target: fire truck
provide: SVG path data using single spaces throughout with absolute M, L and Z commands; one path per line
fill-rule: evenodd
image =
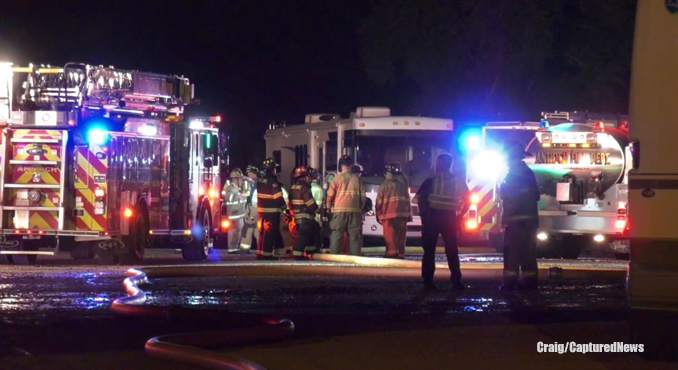
M 467 182 L 472 193 L 472 205 L 466 221 L 467 238 L 484 241 L 498 251 L 502 251 L 501 200 L 498 195 L 498 187 L 507 171 L 506 160 L 501 151 L 502 145 L 509 140 L 521 143 L 528 154 L 525 161 L 534 173 L 541 193 L 541 199 L 538 204 L 540 228 L 538 235 L 538 252 L 545 257 L 557 257 L 576 259 L 584 247 L 598 248 L 624 256 L 628 254 L 628 242 L 625 236 L 628 192 L 628 173 L 630 167 L 628 120 L 627 116 L 582 112 L 543 113 L 541 122 L 491 122 L 482 128 L 482 136 L 476 140 L 478 145 L 467 153 Z
M 103 264 L 132 263 L 142 260 L 146 248 L 153 246 L 181 247 L 185 260 L 199 261 L 208 257 L 214 236 L 221 232 L 219 199 L 220 189 L 220 166 L 225 140 L 214 126 L 220 118 L 187 120 L 183 109 L 193 102 L 193 85 L 183 76 L 165 75 L 72 63 L 62 67 L 40 66 L 17 67 L 4 62 L 0 66 L 0 123 L 3 127 L 0 154 L 0 260 L 5 263 L 34 264 L 38 255 L 52 255 L 61 250 L 69 250 L 75 259 L 98 258 Z
M 363 168 L 362 177 L 366 190 L 368 199 L 374 205 L 379 186 L 384 180 L 384 165 L 388 162 L 400 162 L 409 183 L 412 198 L 423 181 L 432 174 L 437 156 L 443 153 L 452 153 L 455 149 L 455 139 L 453 135 L 453 121 L 449 119 L 409 116 L 392 116 L 389 107 L 360 107 L 348 117 L 344 118 L 337 114 L 306 114 L 304 124 L 284 127 L 270 127 L 265 136 L 267 155 L 280 164 L 278 171 L 282 183 L 289 188 L 293 171 L 296 166 L 307 165 L 318 169 L 323 179 L 327 179 L 329 175 L 337 173 L 338 159 L 343 155 L 348 154 Z M 371 209 L 366 215 L 363 224 L 363 236 L 369 238 L 383 238 L 383 230 Z M 421 238 L 421 222 L 416 204 L 412 204 L 413 216 L 414 221 L 407 225 L 407 237 L 413 239 Z

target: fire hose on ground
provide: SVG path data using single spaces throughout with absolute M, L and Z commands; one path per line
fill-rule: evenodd
M 147 341 L 145 348 L 148 355 L 155 358 L 188 364 L 208 369 L 240 369 L 259 370 L 265 367 L 240 358 L 211 350 L 224 348 L 234 345 L 250 344 L 286 339 L 294 330 L 294 325 L 290 320 L 280 317 L 231 312 L 226 315 L 222 311 L 151 305 L 146 305 L 146 294 L 138 287 L 152 278 L 214 277 L 223 276 L 337 276 L 392 277 L 421 279 L 420 262 L 336 255 L 318 255 L 315 260 L 352 263 L 359 266 L 307 265 L 303 264 L 283 265 L 272 264 L 266 265 L 249 264 L 241 265 L 200 265 L 169 267 L 154 267 L 143 270 L 133 269 L 127 270 L 128 278 L 123 282 L 128 296 L 115 300 L 111 307 L 115 314 L 121 316 L 148 318 L 205 320 L 211 318 L 222 320 L 225 316 L 237 323 L 251 325 L 251 327 L 194 333 L 174 334 L 155 337 Z M 558 271 L 540 266 L 540 277 L 563 278 L 618 278 L 625 275 L 625 270 L 617 269 L 564 267 Z M 462 270 L 465 279 L 501 278 L 503 271 L 495 266 L 481 265 L 463 265 Z M 450 275 L 446 265 L 438 262 L 435 279 L 449 279 Z

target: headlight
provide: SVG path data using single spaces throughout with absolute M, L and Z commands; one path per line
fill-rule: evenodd
M 488 180 L 498 180 L 505 176 L 507 169 L 505 158 L 501 155 L 495 152 L 481 152 L 473 159 L 471 164 L 473 171 L 478 178 Z

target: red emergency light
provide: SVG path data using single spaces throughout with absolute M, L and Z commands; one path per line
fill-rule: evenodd
M 594 124 L 593 132 L 604 132 L 604 127 L 605 129 L 604 123 L 603 121 L 599 121 Z

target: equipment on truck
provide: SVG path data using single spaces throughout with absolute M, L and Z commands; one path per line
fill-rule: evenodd
M 506 168 L 502 144 L 509 141 L 522 143 L 528 155 L 524 160 L 535 174 L 540 190 L 539 214 L 540 230 L 538 236 L 540 254 L 576 259 L 584 247 L 610 245 L 615 252 L 628 254 L 628 246 L 623 232 L 626 225 L 627 203 L 627 176 L 629 167 L 628 144 L 628 120 L 626 116 L 585 113 L 554 112 L 542 114 L 542 122 L 491 122 L 484 126 L 482 137 L 478 139 L 479 145 L 467 154 L 467 181 L 472 192 L 471 207 L 466 221 L 467 237 L 484 240 L 499 251 L 502 249 L 501 204 L 497 189 L 505 174 Z
M 220 217 L 219 197 L 220 189 L 220 161 L 224 140 L 215 128 L 203 122 L 185 120 L 184 107 L 193 102 L 193 87 L 184 76 L 165 75 L 70 63 L 61 68 L 46 66 L 15 67 L 10 63 L 0 63 L 0 125 L 4 125 L 0 155 L 0 235 L 2 242 L 0 253 L 4 262 L 23 264 L 34 263 L 37 255 L 51 255 L 62 249 L 70 249 L 73 258 L 86 259 L 96 256 L 104 263 L 135 262 L 143 258 L 145 249 L 151 245 L 180 245 L 186 260 L 201 260 L 206 258 L 218 229 L 212 226 Z
M 368 203 L 374 204 L 379 186 L 384 180 L 383 168 L 387 162 L 398 162 L 404 164 L 403 172 L 409 182 L 411 198 L 415 194 L 422 182 L 433 173 L 435 161 L 440 153 L 454 153 L 453 121 L 448 119 L 404 116 L 391 116 L 390 108 L 380 107 L 359 107 L 346 119 L 337 114 L 306 114 L 304 125 L 290 125 L 269 129 L 266 134 L 266 154 L 280 164 L 278 171 L 282 183 L 289 188 L 291 174 L 294 168 L 303 165 L 316 168 L 324 180 L 337 172 L 340 158 L 345 154 L 355 159 L 355 164 L 362 166 L 361 178 L 366 188 Z M 382 226 L 377 222 L 373 210 L 367 210 L 363 224 L 363 236 L 368 237 L 383 238 Z M 421 238 L 421 224 L 416 203 L 412 205 L 414 220 L 407 225 L 407 238 Z

